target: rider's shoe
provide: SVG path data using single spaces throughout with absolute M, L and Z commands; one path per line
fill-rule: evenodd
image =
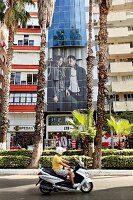
M 74 190 L 75 189 L 79 187 L 78 186 L 81 184 L 79 183 L 77 183 L 73 185 Z

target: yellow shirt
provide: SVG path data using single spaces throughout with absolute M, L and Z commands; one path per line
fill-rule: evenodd
M 57 155 L 55 155 L 52 162 L 52 168 L 55 172 L 56 171 L 63 169 L 63 166 L 59 163 L 63 161 L 62 160 L 61 156 Z

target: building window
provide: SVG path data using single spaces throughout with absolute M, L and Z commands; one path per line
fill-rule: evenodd
M 29 40 L 29 46 L 34 46 L 34 40 Z
M 122 76 L 122 81 L 128 81 L 133 80 L 133 76 L 129 76 L 131 75 L 127 76 Z
M 31 104 L 35 105 L 37 100 L 37 94 L 35 93 L 10 93 L 10 104 L 17 105 L 17 104 L 22 105 L 33 105 Z
M 115 95 L 115 100 L 118 101 L 119 101 L 119 95 Z
M 11 75 L 10 80 L 10 84 L 15 84 L 15 73 L 12 72 Z
M 24 35 L 24 46 L 28 46 L 29 36 L 30 35 Z
M 133 101 L 133 94 L 124 94 L 124 100 L 127 101 Z
M 18 46 L 23 46 L 23 40 L 18 40 Z
M 22 40 L 18 40 L 18 46 L 24 46 L 22 45 L 27 46 L 34 46 L 34 40 L 29 40 L 29 35 L 24 35 L 24 39 Z
M 133 42 L 130 42 L 130 48 L 133 48 Z
M 11 73 L 10 84 L 20 84 L 21 73 L 19 72 L 13 72 Z
M 37 74 L 27 74 L 27 84 L 37 84 Z

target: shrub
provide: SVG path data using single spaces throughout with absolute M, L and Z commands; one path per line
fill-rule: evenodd
M 106 150 L 102 150 L 102 156 L 116 155 L 120 155 L 123 156 L 121 155 L 126 156 L 133 156 L 133 149 L 125 149 L 121 150 L 113 149 L 108 149 Z
M 78 162 L 79 162 L 79 157 L 81 157 L 83 162 L 85 163 L 85 167 L 87 167 L 87 168 L 91 166 L 92 162 L 91 158 L 86 156 L 80 156 L 77 155 L 73 156 L 63 156 L 63 158 L 69 161 Z M 44 167 L 52 167 L 52 162 L 53 156 L 41 156 L 40 161 L 41 166 Z
M 110 169 L 133 169 L 133 156 L 122 156 L 116 155 L 112 155 L 110 156 L 106 156 L 102 158 L 102 162 L 103 168 Z
M 0 168 L 26 168 L 29 164 L 31 160 L 31 158 L 24 156 L 15 156 L 9 155 L 11 156 L 0 156 Z
M 20 156 L 18 155 L 23 156 L 31 157 L 32 153 L 33 152 L 29 150 L 25 150 L 19 149 L 21 150 L 1 150 L 0 152 L 0 156 L 9 156 L 7 155 L 12 156 Z

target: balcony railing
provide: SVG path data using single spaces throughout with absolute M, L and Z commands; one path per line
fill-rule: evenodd
M 119 101 L 113 102 L 113 108 L 114 112 L 127 111 L 133 111 L 133 100 L 131 101 L 125 101 L 121 102 Z
M 128 74 L 129 73 L 133 73 L 133 63 L 131 62 L 114 62 L 110 63 L 110 69 L 109 73 L 124 73 Z
M 133 52 L 133 48 L 132 48 L 130 43 L 126 44 L 117 44 L 109 45 L 109 54 L 111 55 L 115 54 L 113 55 L 120 54 L 118 55 L 125 54 L 131 54 Z
M 133 35 L 133 31 L 131 28 L 131 30 L 127 27 L 121 27 L 119 28 L 108 28 L 108 37 L 110 38 L 123 37 L 127 37 Z
M 122 92 L 122 93 L 125 92 L 131 92 L 132 94 L 133 90 L 133 80 L 128 80 L 126 81 L 112 82 L 111 86 L 112 84 L 112 91 L 117 93 Z

